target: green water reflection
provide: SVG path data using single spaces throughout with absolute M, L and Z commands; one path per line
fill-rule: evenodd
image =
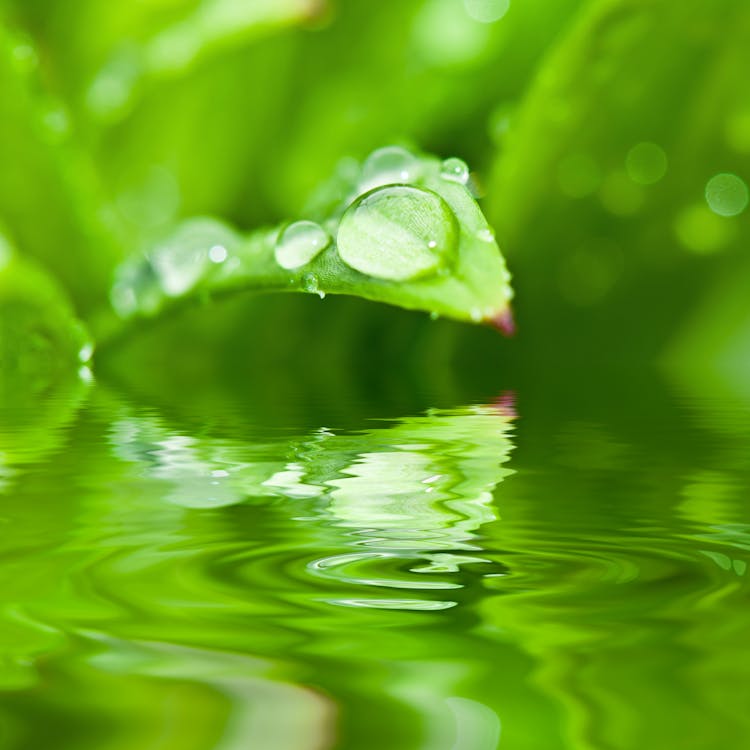
M 214 410 L 147 405 L 96 383 L 82 383 L 2 402 L 0 426 L 0 518 L 3 530 L 0 569 L 0 748 L 177 748 L 184 750 L 391 748 L 410 750 L 741 748 L 750 736 L 747 565 L 750 554 L 747 491 L 750 468 L 750 413 L 744 405 L 681 398 L 652 380 L 599 390 L 541 379 L 492 400 L 377 419 L 342 419 L 340 403 L 327 424 L 257 422 L 250 402 Z

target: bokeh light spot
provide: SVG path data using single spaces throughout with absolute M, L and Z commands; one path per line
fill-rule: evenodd
M 675 220 L 674 229 L 678 239 L 687 250 L 699 254 L 710 254 L 721 250 L 728 242 L 732 235 L 732 226 L 714 213 L 705 205 L 701 203 L 696 203 L 683 210 Z
M 727 217 L 735 216 L 741 213 L 746 209 L 750 196 L 747 185 L 739 176 L 729 173 L 720 173 L 711 178 L 706 185 L 705 196 L 709 207 L 716 215 Z
M 626 157 L 626 168 L 628 175 L 633 182 L 643 185 L 654 184 L 663 178 L 667 170 L 668 163 L 666 154 L 662 148 L 653 142 L 641 142 L 631 148 Z

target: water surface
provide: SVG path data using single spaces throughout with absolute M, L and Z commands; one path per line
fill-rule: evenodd
M 493 750 L 710 749 L 743 747 L 750 736 L 750 611 L 748 607 L 750 412 L 746 404 L 671 391 L 654 377 L 593 387 L 581 380 L 537 377 L 529 386 L 426 408 L 421 395 L 411 410 L 371 409 L 359 403 L 300 405 L 295 418 L 257 419 L 252 401 L 239 398 L 156 404 L 84 379 L 22 399 L 4 399 L 0 424 L 0 748 L 260 750 Z

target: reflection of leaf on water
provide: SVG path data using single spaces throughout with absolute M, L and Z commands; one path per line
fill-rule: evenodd
M 500 467 L 512 449 L 508 435 L 511 419 L 501 408 L 477 406 L 455 411 L 431 410 L 426 416 L 414 417 L 356 434 L 337 434 L 324 428 L 302 441 L 281 438 L 273 442 L 244 443 L 230 439 L 192 436 L 172 431 L 157 417 L 126 417 L 115 422 L 109 432 L 115 454 L 124 460 L 141 463 L 148 476 L 171 483 L 166 499 L 183 507 L 208 508 L 234 504 L 251 497 L 275 495 L 294 499 L 327 496 L 324 513 L 345 528 L 377 528 L 392 547 L 462 546 L 480 524 L 496 518 L 490 506 L 492 489 L 511 471 Z
M 61 428 L 71 420 L 83 396 L 85 385 L 77 372 L 82 360 L 91 356 L 85 333 L 60 289 L 39 267 L 18 259 L 0 234 L 0 492 L 4 489 L 9 478 L 18 472 L 18 466 L 36 461 L 59 446 L 62 439 Z
M 141 464 L 147 476 L 169 483 L 165 498 L 177 506 L 208 509 L 236 504 L 252 498 L 277 496 L 295 502 L 282 505 L 295 511 L 295 519 L 306 523 L 331 545 L 344 548 L 343 552 L 314 561 L 308 568 L 313 574 L 345 582 L 404 589 L 445 589 L 461 587 L 459 583 L 433 580 L 413 573 L 457 573 L 463 563 L 487 562 L 471 553 L 482 549 L 474 540 L 481 525 L 497 519 L 492 503 L 492 490 L 510 471 L 502 467 L 510 452 L 510 413 L 502 406 L 475 406 L 454 410 L 437 410 L 352 434 L 322 429 L 302 441 L 286 438 L 256 443 L 212 437 L 196 437 L 175 432 L 153 416 L 120 418 L 109 433 L 117 456 Z M 345 602 L 368 606 L 431 609 L 453 606 L 452 602 L 392 599 L 362 601 L 358 599 Z M 407 562 L 411 566 L 407 575 L 389 569 Z

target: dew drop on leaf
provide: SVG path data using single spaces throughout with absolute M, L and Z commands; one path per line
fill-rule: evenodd
M 226 252 L 237 244 L 237 240 L 233 232 L 219 222 L 211 219 L 195 219 L 186 222 L 170 237 L 158 245 L 150 255 L 151 263 L 156 273 L 164 293 L 171 297 L 181 296 L 194 288 L 216 262 L 217 248 L 222 248 Z
M 311 221 L 298 221 L 287 226 L 278 237 L 274 251 L 276 262 L 283 268 L 290 270 L 301 267 L 309 263 L 323 250 L 331 243 L 331 237 L 320 225 Z
M 444 200 L 434 192 L 406 185 L 395 185 L 374 190 L 362 196 L 349 207 L 341 220 L 337 240 L 340 255 L 344 262 L 355 270 L 375 278 L 394 281 L 411 280 L 434 274 L 450 263 L 456 254 L 458 232 L 455 215 Z
M 319 279 L 315 274 L 309 273 L 304 275 L 301 283 L 306 292 L 318 294 L 322 299 L 325 295 L 319 288 Z
M 463 160 L 454 157 L 447 159 L 442 163 L 440 173 L 443 179 L 461 184 L 466 185 L 469 179 L 470 172 L 468 166 Z
M 360 186 L 360 192 L 365 192 L 384 185 L 406 183 L 414 180 L 418 175 L 420 163 L 416 157 L 404 148 L 396 146 L 388 146 L 372 152 L 363 165 Z

